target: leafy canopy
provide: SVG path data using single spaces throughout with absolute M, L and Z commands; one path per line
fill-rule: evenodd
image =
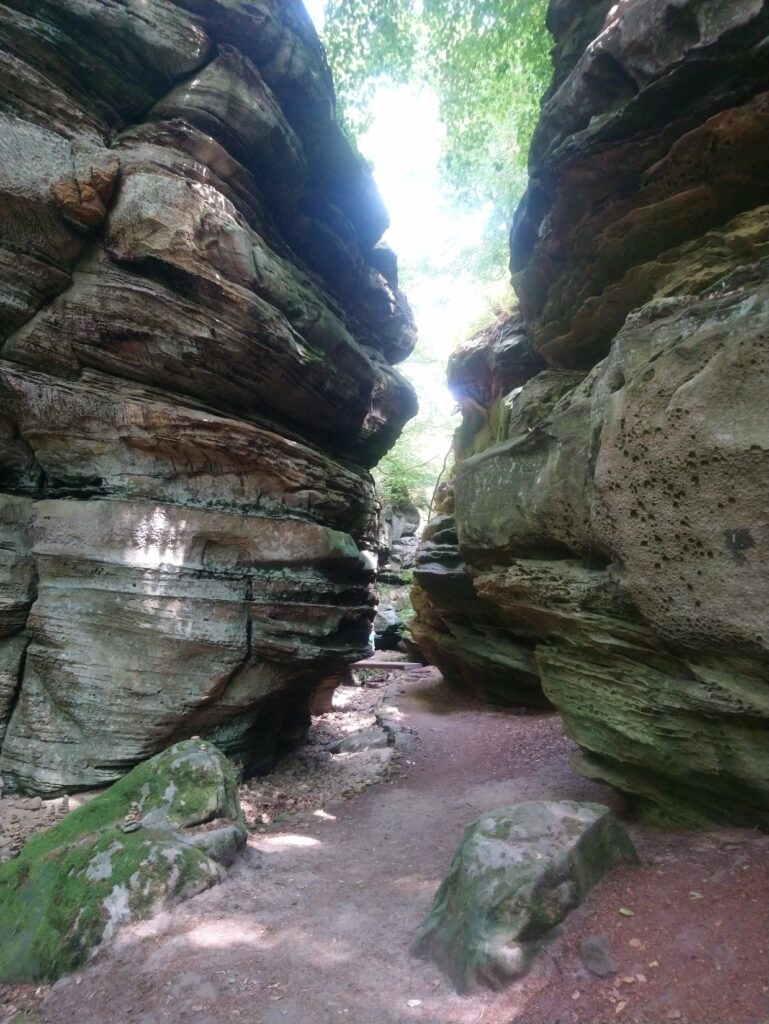
M 545 26 L 546 0 L 327 0 L 324 40 L 337 87 L 340 113 L 354 136 L 359 134 L 369 125 L 369 105 L 377 86 L 383 80 L 427 86 L 436 91 L 446 132 L 443 155 L 443 172 L 460 200 L 472 205 L 487 204 L 491 212 L 479 271 L 483 276 L 496 275 L 505 264 L 506 229 L 525 186 L 528 145 L 538 116 L 539 102 L 550 78 L 549 35 Z
M 550 79 L 549 35 L 545 26 L 546 0 L 326 0 L 323 39 L 335 81 L 340 116 L 353 138 L 362 136 L 371 123 L 371 103 L 382 82 L 430 89 L 437 95 L 445 131 L 441 170 L 454 204 L 488 211 L 486 233 L 476 250 L 433 253 L 403 267 L 402 279 L 415 304 L 415 312 L 427 328 L 409 365 L 409 375 L 420 393 L 420 417 L 407 425 L 400 439 L 373 472 L 381 495 L 392 504 L 408 494 L 425 509 L 450 446 L 451 417 L 433 401 L 430 382 L 443 376 L 449 338 L 431 329 L 429 301 L 423 312 L 420 308 L 424 282 L 445 279 L 447 289 L 471 277 L 491 307 L 495 300 L 512 302 L 507 276 L 507 229 L 526 182 L 526 156 L 539 110 L 539 101 Z M 403 119 L 410 117 L 408 107 L 404 105 Z
M 407 424 L 399 439 L 393 447 L 380 461 L 373 473 L 378 493 L 387 505 L 393 506 L 405 500 L 411 500 L 421 509 L 426 509 L 429 505 L 443 454 L 440 449 L 425 460 L 423 436 L 427 428 L 424 417 L 420 417 Z

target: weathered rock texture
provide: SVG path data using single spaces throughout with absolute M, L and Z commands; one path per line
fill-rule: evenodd
M 413 568 L 418 541 L 418 534 L 421 521 L 421 515 L 419 509 L 409 497 L 405 496 L 389 505 L 385 504 L 383 511 L 383 526 L 379 552 L 380 572 L 385 579 L 394 577 Z
M 583 900 L 589 890 L 616 865 L 639 861 L 631 840 L 609 810 L 602 805 L 569 801 L 533 801 L 493 810 L 468 826 L 411 949 L 415 954 L 435 961 L 449 976 L 461 993 L 485 986 L 497 989 L 526 973 L 548 934 Z
M 117 4 L 99 0 L 14 0 L 0 9 L 0 489 L 0 771 L 26 788 L 45 792 L 106 782 L 176 739 L 195 733 L 210 737 L 255 769 L 268 766 L 278 746 L 300 734 L 311 692 L 330 667 L 366 653 L 377 545 L 377 505 L 368 471 L 416 409 L 413 392 L 391 365 L 407 355 L 415 341 L 411 315 L 391 272 L 393 254 L 376 246 L 388 221 L 368 169 L 335 124 L 331 80 L 314 30 L 299 0 L 129 0 Z
M 248 836 L 238 800 L 234 766 L 211 744 L 193 739 L 176 744 L 143 764 L 43 834 L 30 840 L 17 859 L 0 867 L 0 981 L 51 981 L 83 965 L 123 927 L 206 889 L 227 876 L 223 868 L 231 863 Z
M 512 267 L 521 310 L 455 354 L 449 376 L 466 415 L 456 443 L 462 460 L 455 479 L 454 517 L 431 524 L 416 575 L 419 618 L 412 628 L 426 654 L 458 678 L 481 675 L 490 657 L 511 667 L 494 675 L 494 690 L 522 703 L 521 680 L 541 687 L 582 749 L 580 769 L 633 795 L 643 809 L 666 818 L 769 824 L 769 250 L 769 4 L 760 0 L 625 0 L 621 3 L 552 0 L 548 20 L 556 39 L 556 71 L 531 148 L 531 184 L 512 227 Z
M 409 591 L 419 540 L 418 534 L 421 518 L 420 510 L 406 494 L 399 499 L 384 505 L 380 537 L 378 587 L 379 603 L 374 621 L 375 638 L 374 645 L 377 650 L 400 650 L 407 624 L 413 615 Z

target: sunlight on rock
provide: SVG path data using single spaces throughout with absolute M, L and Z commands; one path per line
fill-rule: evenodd
M 154 509 L 151 515 L 141 517 L 134 531 L 133 538 L 136 545 L 135 549 L 126 551 L 126 560 L 128 564 L 155 568 L 163 564 L 180 566 L 184 564 L 184 545 L 180 542 L 186 526 L 185 520 L 172 524 L 165 510 L 159 507 Z
M 332 700 L 332 705 L 334 709 L 345 709 L 354 697 L 354 690 L 351 691 L 349 688 L 339 688 L 334 692 Z

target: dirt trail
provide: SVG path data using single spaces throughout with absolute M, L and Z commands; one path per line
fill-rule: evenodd
M 408 956 L 409 943 L 430 902 L 464 827 L 484 810 L 519 800 L 549 797 L 600 800 L 622 813 L 622 803 L 611 791 L 573 775 L 568 764 L 573 749 L 556 715 L 515 715 L 484 707 L 452 694 L 432 669 L 409 675 L 400 707 L 421 738 L 404 778 L 374 786 L 354 798 L 326 805 L 324 817 L 308 811 L 251 837 L 246 854 L 227 882 L 149 923 L 126 931 L 116 946 L 79 975 L 58 983 L 42 1002 L 40 1019 L 50 1024 L 156 1024 L 163 1022 L 277 1024 L 566 1024 L 629 1021 L 650 1024 L 765 1024 L 769 1019 L 767 936 L 769 932 L 769 852 L 766 838 L 746 830 L 670 835 L 627 823 L 645 864 L 618 870 L 569 918 L 564 934 L 543 953 L 528 978 L 504 992 L 458 997 L 435 968 Z M 605 936 L 620 974 L 602 980 L 587 973 L 579 961 L 579 941 L 596 934 Z M 619 907 L 632 908 L 634 917 L 620 916 Z

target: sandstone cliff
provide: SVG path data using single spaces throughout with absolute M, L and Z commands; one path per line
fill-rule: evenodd
M 463 347 L 452 359 L 450 382 L 466 413 L 458 438 L 462 461 L 455 478 L 454 511 L 429 525 L 416 576 L 414 634 L 428 656 L 458 680 L 473 681 L 496 699 L 529 705 L 547 699 L 560 710 L 567 730 L 580 746 L 579 770 L 629 793 L 646 812 L 683 822 L 706 820 L 769 825 L 769 228 L 769 4 L 761 0 L 551 0 L 548 24 L 556 39 L 554 77 L 530 151 L 530 187 L 517 213 L 511 235 L 512 271 L 521 310 Z
M 377 544 L 376 501 L 368 472 L 415 411 L 414 394 L 392 366 L 414 347 L 413 321 L 395 281 L 393 254 L 377 244 L 388 222 L 367 166 L 349 145 L 335 120 L 332 85 L 321 47 L 300 0 L 12 0 L 0 8 L 0 599 L 0 773 L 29 790 L 44 792 L 107 782 L 179 737 L 202 734 L 255 769 L 267 768 L 279 746 L 301 734 L 312 690 L 332 666 L 361 656 L 367 648 Z

